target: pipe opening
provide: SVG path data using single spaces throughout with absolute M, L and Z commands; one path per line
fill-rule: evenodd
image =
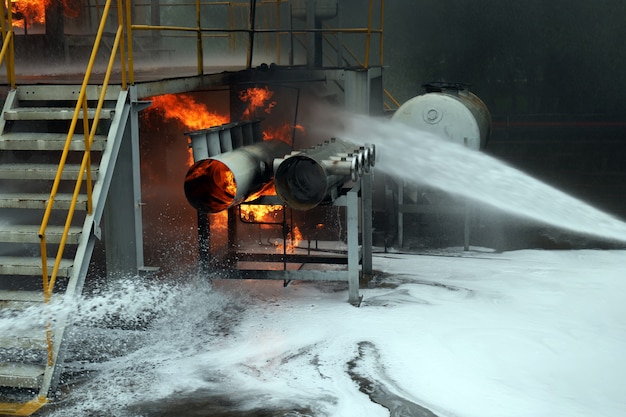
M 314 160 L 308 157 L 301 155 L 286 158 L 278 167 L 274 180 L 277 194 L 286 204 L 295 209 L 302 210 L 308 210 L 320 204 L 324 199 L 327 193 L 327 176 L 323 167 Z
M 188 171 L 184 183 L 184 191 L 187 199 L 192 206 L 198 210 L 204 211 L 210 213 L 216 213 L 231 207 L 234 203 L 237 190 L 237 186 L 233 172 L 223 163 L 214 159 L 205 159 L 195 163 Z

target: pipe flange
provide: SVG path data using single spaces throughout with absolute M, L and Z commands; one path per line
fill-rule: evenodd
M 425 109 L 423 113 L 423 118 L 426 123 L 431 124 L 436 124 L 440 122 L 443 116 L 443 112 L 438 109 L 434 107 L 430 107 L 426 109 Z

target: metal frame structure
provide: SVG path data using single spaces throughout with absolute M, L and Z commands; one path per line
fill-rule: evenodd
M 331 205 L 346 208 L 347 250 L 344 256 L 324 256 L 309 254 L 253 253 L 238 251 L 236 207 L 228 210 L 228 259 L 232 261 L 229 266 L 215 267 L 212 263 L 212 257 L 209 247 L 211 239 L 210 222 L 207 214 L 198 210 L 198 241 L 200 264 L 205 273 L 215 279 L 239 279 L 282 280 L 287 283 L 293 280 L 308 281 L 344 281 L 348 283 L 348 303 L 359 307 L 362 298 L 359 292 L 360 278 L 371 277 L 373 272 L 372 265 L 372 172 L 367 172 L 349 187 L 344 189 L 341 194 Z M 345 270 L 326 270 L 319 268 L 312 270 L 290 270 L 285 266 L 291 263 L 325 265 L 347 265 Z M 283 270 L 277 270 L 268 268 L 250 269 L 239 269 L 237 262 L 253 262 L 261 265 L 278 262 L 283 263 Z M 261 205 L 275 205 L 281 202 L 274 197 L 262 197 L 248 204 Z M 283 236 L 283 245 L 286 245 L 286 240 Z
M 254 79 L 258 81 L 280 76 L 281 81 L 343 83 L 346 110 L 367 114 L 382 114 L 383 104 L 382 71 L 382 28 L 384 0 L 380 0 L 380 29 L 372 28 L 373 1 L 369 1 L 368 28 L 334 29 L 305 28 L 297 31 L 292 28 L 261 29 L 255 22 L 256 0 L 250 0 L 249 21 L 246 27 L 221 29 L 201 27 L 201 2 L 196 0 L 196 25 L 192 27 L 172 27 L 140 25 L 132 21 L 132 5 L 130 0 L 106 0 L 96 14 L 101 17 L 87 68 L 77 85 L 56 85 L 38 86 L 38 91 L 45 91 L 51 101 L 59 99 L 58 89 L 73 91 L 78 95 L 69 130 L 64 139 L 68 150 L 78 139 L 74 140 L 74 128 L 82 125 L 85 149 L 76 190 L 83 184 L 88 192 L 87 214 L 79 246 L 81 255 L 75 258 L 71 267 L 59 268 L 62 250 L 48 266 L 46 234 L 53 240 L 53 234 L 48 227 L 46 215 L 37 234 L 42 250 L 41 260 L 37 267 L 44 282 L 42 299 L 49 302 L 53 295 L 58 269 L 71 270 L 72 280 L 64 295 L 70 299 L 81 293 L 95 239 L 105 235 L 108 270 L 113 273 L 135 274 L 144 270 L 143 253 L 138 143 L 139 137 L 137 115 L 147 104 L 139 98 L 161 94 L 191 92 L 213 86 L 231 86 Z M 348 266 L 346 271 L 280 271 L 258 273 L 257 279 L 332 281 L 336 280 L 348 282 L 348 302 L 359 305 L 359 277 L 372 273 L 372 174 L 366 173 L 333 203 L 346 208 L 348 250 L 342 263 Z M 144 80 L 135 83 L 133 48 L 138 43 L 133 33 L 153 30 L 188 33 L 197 38 L 197 71 L 193 76 Z M 319 35 L 337 34 L 337 60 L 331 67 L 321 66 L 316 54 L 322 50 L 308 51 L 307 67 L 275 68 L 268 73 L 253 67 L 254 38 L 260 34 L 275 34 L 277 40 L 283 35 L 300 42 L 304 36 L 310 41 Z M 63 334 L 72 317 L 52 317 L 59 330 L 48 331 L 48 361 L 45 375 L 35 375 L 40 390 L 32 400 L 22 403 L 0 403 L 0 412 L 12 415 L 29 415 L 45 404 L 58 379 L 66 340 Z M 202 38 L 220 34 L 242 34 L 248 35 L 246 63 L 240 71 L 205 73 Z M 0 53 L 0 64 L 6 64 L 6 84 L 13 95 L 26 91 L 24 86 L 16 87 L 20 78 L 15 76 L 14 33 L 10 14 L 3 3 L 4 18 L 0 19 L 3 44 Z M 91 155 L 94 138 L 99 136 L 98 122 L 103 103 L 117 100 L 107 141 L 107 150 L 101 157 L 102 167 L 92 189 Z M 348 63 L 344 58 L 340 37 L 342 33 L 363 34 L 366 38 L 364 62 Z M 103 74 L 98 74 L 94 67 L 99 48 L 105 50 L 101 45 L 106 27 L 114 28 L 114 37 L 106 68 Z M 380 41 L 379 66 L 370 67 L 371 35 L 378 35 Z M 57 191 L 54 185 L 47 201 L 48 212 L 53 206 Z M 57 178 L 61 176 L 65 163 L 64 157 L 58 167 Z M 64 243 L 69 233 L 67 226 L 61 237 Z M 77 205 L 78 190 L 72 200 L 72 208 Z M 70 225 L 74 208 L 67 210 Z M 96 109 L 89 108 L 90 103 L 97 103 Z M 278 15 L 281 0 L 276 1 Z M 63 295 L 54 293 L 55 300 Z M 279 47 L 277 61 L 281 61 Z M 66 203 L 59 198 L 57 203 Z

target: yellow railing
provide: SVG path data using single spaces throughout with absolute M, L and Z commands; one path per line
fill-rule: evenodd
M 0 66 L 4 62 L 6 62 L 6 66 L 7 80 L 9 85 L 13 90 L 15 87 L 14 52 L 14 35 L 12 19 L 12 13 L 8 13 L 5 2 L 4 0 L 0 1 L 0 12 L 3 16 L 0 20 L 1 25 L 0 29 L 2 34 L 3 45 L 0 54 Z
M 90 215 L 92 211 L 91 147 L 96 133 L 101 112 L 118 50 L 120 54 L 122 88 L 127 89 L 127 78 L 125 61 L 124 36 L 125 29 L 124 18 L 124 9 L 122 0 L 117 0 L 118 22 L 115 38 L 94 116 L 90 125 L 88 112 L 87 91 L 88 86 L 111 6 L 113 0 L 107 0 L 105 5 L 103 14 L 83 81 L 65 144 L 44 214 L 39 233 L 42 261 L 42 272 L 44 295 L 44 302 L 50 302 L 70 228 L 77 204 L 84 177 L 87 191 L 87 210 Z M 84 152 L 78 176 L 65 223 L 63 232 L 51 272 L 48 275 L 48 262 L 46 236 L 46 231 L 60 183 L 65 164 L 78 122 L 82 118 L 84 137 Z M 48 365 L 54 364 L 51 325 L 47 325 Z
M 134 31 L 158 31 L 192 33 L 196 40 L 197 74 L 202 76 L 204 67 L 203 48 L 203 40 L 205 36 L 227 36 L 244 35 L 248 37 L 246 60 L 246 67 L 250 68 L 252 64 L 252 51 L 254 44 L 254 35 L 275 35 L 276 64 L 281 64 L 281 36 L 299 36 L 314 32 L 325 34 L 357 34 L 365 36 L 365 56 L 360 60 L 362 67 L 369 68 L 372 48 L 372 35 L 379 35 L 379 65 L 383 66 L 383 34 L 384 0 L 378 0 L 380 7 L 378 13 L 380 17 L 379 27 L 374 29 L 374 0 L 369 1 L 366 27 L 346 28 L 300 29 L 280 29 L 281 23 L 281 17 L 280 8 L 281 4 L 288 4 L 290 0 L 268 0 L 258 1 L 259 5 L 255 7 L 256 1 L 252 4 L 245 2 L 221 1 L 204 1 L 196 0 L 192 3 L 168 4 L 168 7 L 185 6 L 195 5 L 196 15 L 195 26 L 132 24 L 129 28 L 129 32 Z M 201 27 L 201 18 L 203 7 L 216 6 L 228 7 L 228 27 Z M 256 14 L 261 13 L 260 6 L 264 6 L 266 12 L 273 11 L 275 28 L 261 27 L 257 24 Z M 241 9 L 242 13 L 234 13 L 232 9 Z M 237 44 L 234 40 L 231 46 L 236 48 Z M 235 16 L 239 16 L 238 20 Z
M 309 33 L 311 30 L 280 30 L 280 4 L 289 2 L 285 0 L 265 1 L 261 4 L 276 3 L 276 29 L 255 28 L 254 7 L 248 10 L 248 23 L 246 28 L 205 28 L 201 26 L 202 7 L 208 5 L 232 6 L 234 2 L 203 2 L 195 0 L 196 18 L 195 27 L 138 25 L 131 22 L 132 9 L 131 0 L 115 0 L 118 22 L 112 49 L 94 116 L 90 124 L 87 97 L 87 90 L 105 28 L 114 0 L 107 0 L 101 10 L 102 15 L 68 133 L 39 231 L 42 263 L 42 277 L 45 302 L 49 302 L 52 296 L 69 232 L 77 205 L 82 185 L 86 184 L 88 213 L 92 212 L 91 148 L 97 129 L 107 90 L 118 52 L 120 59 L 122 88 L 126 90 L 128 84 L 134 84 L 133 40 L 133 31 L 138 30 L 180 31 L 195 33 L 197 48 L 197 65 L 198 75 L 202 75 L 204 66 L 203 47 L 203 35 L 219 33 L 243 33 L 249 36 L 247 63 L 248 68 L 252 63 L 252 47 L 255 34 L 275 34 L 279 46 L 281 36 L 287 35 L 291 36 Z M 79 120 L 82 121 L 84 140 L 84 151 L 79 172 L 68 211 L 63 232 L 52 267 L 49 273 L 46 232 L 61 180 L 62 175 Z M 11 20 L 11 13 L 7 12 L 4 1 L 0 1 L 5 18 L 1 19 L 3 44 L 0 54 L 0 63 L 6 62 L 8 83 L 15 89 L 14 54 L 14 38 Z M 373 0 L 369 0 L 368 23 L 367 28 L 325 29 L 314 30 L 323 33 L 366 34 L 365 56 L 361 65 L 367 68 L 369 64 L 372 34 L 378 34 L 380 38 L 380 62 L 382 66 L 382 28 L 384 0 L 380 0 L 381 8 L 380 13 L 381 27 L 377 29 L 372 28 Z M 48 346 L 48 363 L 53 364 L 52 335 L 49 325 L 47 334 Z M 276 49 L 280 62 L 280 48 Z

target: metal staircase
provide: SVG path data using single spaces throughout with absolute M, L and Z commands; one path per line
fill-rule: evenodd
M 62 362 L 65 328 L 69 319 L 68 312 L 60 308 L 55 317 L 46 317 L 45 305 L 70 300 L 81 293 L 92 253 L 119 149 L 129 119 L 130 105 L 127 91 L 118 86 L 109 86 L 103 98 L 101 109 L 87 108 L 85 113 L 91 121 L 98 115 L 99 123 L 90 148 L 92 188 L 91 205 L 86 194 L 88 186 L 81 181 L 87 170 L 81 171 L 81 162 L 85 154 L 85 137 L 81 129 L 91 126 L 91 122 L 77 128 L 69 146 L 65 167 L 59 165 L 81 87 L 65 85 L 33 85 L 11 90 L 6 100 L 0 122 L 0 317 L 14 317 L 17 321 L 25 314 L 32 325 L 0 332 L 0 386 L 15 393 L 16 403 L 0 403 L 0 414 L 28 415 L 45 403 L 49 390 L 59 378 L 59 369 L 56 365 Z M 45 230 L 44 243 L 49 253 L 62 255 L 58 260 L 52 257 L 47 258 L 47 274 L 42 273 L 41 230 Z M 86 103 L 98 102 L 101 86 L 86 86 Z M 41 220 L 51 198 L 52 210 L 46 229 L 42 229 Z M 58 172 L 58 194 L 50 193 Z M 46 279 L 54 283 L 46 291 Z M 27 401 L 20 400 L 26 395 L 35 397 Z

